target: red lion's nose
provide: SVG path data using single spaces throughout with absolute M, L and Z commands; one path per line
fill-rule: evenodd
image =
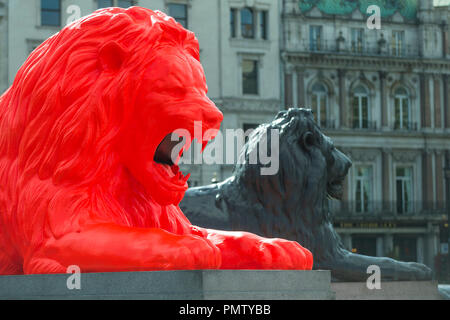
M 221 123 L 223 119 L 223 115 L 222 113 L 211 100 L 207 97 L 205 97 L 203 102 L 202 105 L 202 117 L 203 127 L 209 129 L 219 129 Z

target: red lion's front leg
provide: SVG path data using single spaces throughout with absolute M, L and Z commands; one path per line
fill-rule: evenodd
M 78 265 L 82 272 L 96 272 L 162 270 L 217 269 L 221 264 L 221 254 L 218 248 L 205 238 L 193 235 L 177 235 L 158 228 L 137 228 L 127 227 L 111 224 L 99 224 L 87 227 L 78 233 L 70 233 L 57 240 L 53 239 L 49 240 L 36 256 L 24 267 L 25 273 L 38 273 L 61 272 L 61 268 L 48 268 L 50 261 L 65 268 L 70 265 Z
M 264 238 L 248 232 L 230 232 L 198 228 L 200 232 L 220 249 L 222 256 L 222 262 L 221 269 L 284 269 L 311 270 L 313 265 L 313 257 L 310 251 L 294 241 L 290 241 L 278 238 Z

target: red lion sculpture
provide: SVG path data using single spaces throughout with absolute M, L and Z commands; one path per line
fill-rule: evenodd
M 268 239 L 244 232 L 229 232 L 205 229 L 191 225 L 178 206 L 187 188 L 186 178 L 176 164 L 160 163 L 155 159 L 160 144 L 168 134 L 179 128 L 194 132 L 194 121 L 201 121 L 204 130 L 219 128 L 223 115 L 206 96 L 207 88 L 204 73 L 199 60 L 199 46 L 194 34 L 163 13 L 138 7 L 126 9 L 112 8 L 99 10 L 67 26 L 39 46 L 29 57 L 19 71 L 12 86 L 0 97 L 0 274 L 65 273 L 69 265 L 77 265 L 84 272 L 196 269 L 312 269 L 312 254 L 297 243 L 281 239 Z M 206 143 L 212 136 L 200 142 Z

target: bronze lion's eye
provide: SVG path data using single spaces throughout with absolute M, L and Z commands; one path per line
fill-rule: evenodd
M 309 149 L 314 146 L 315 142 L 315 139 L 313 133 L 310 131 L 308 131 L 304 133 L 303 134 L 301 137 L 300 142 L 304 148 Z

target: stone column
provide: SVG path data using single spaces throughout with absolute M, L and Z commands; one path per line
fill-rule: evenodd
M 441 97 L 441 83 L 438 78 L 434 78 L 434 101 L 435 119 L 434 124 L 435 122 L 435 128 L 441 128 L 442 126 L 442 121 L 441 114 L 442 116 Z
M 349 189 L 348 185 L 349 181 L 349 176 L 347 175 L 344 180 L 343 185 L 343 195 L 342 197 L 343 201 L 341 201 L 341 209 L 347 211 L 347 214 L 351 212 L 349 212 L 350 208 L 349 203 L 350 202 L 349 195 Z
M 390 255 L 393 253 L 393 235 L 389 233 L 388 234 L 384 234 L 383 239 L 383 246 L 384 254 L 385 256 Z
M 448 53 L 448 32 L 447 27 L 448 29 L 448 25 L 445 21 L 441 24 L 442 32 L 442 55 L 444 59 L 445 59 Z
M 381 126 L 383 128 L 387 128 L 388 126 L 388 113 L 387 109 L 386 90 L 386 82 L 385 80 L 388 72 L 382 71 L 379 72 L 380 86 L 380 100 L 381 120 L 382 121 Z
M 350 201 L 354 199 L 349 194 L 349 184 L 350 180 L 349 175 L 348 173 L 344 179 L 342 186 L 343 186 L 343 190 L 342 201 L 340 201 L 340 205 L 341 211 L 345 212 L 347 216 L 348 215 L 352 214 L 351 210 Z M 338 147 L 339 150 L 343 153 L 350 158 L 352 158 L 351 149 L 344 147 Z
M 338 70 L 337 71 L 338 75 L 339 91 L 339 101 L 340 123 L 340 127 L 344 128 L 348 128 L 349 127 L 348 118 L 347 111 L 348 113 L 348 108 L 346 104 L 346 93 L 347 95 L 345 88 L 345 78 L 346 70 L 340 69 Z
M 420 75 L 420 89 L 421 99 L 420 97 L 421 104 L 420 108 L 422 117 L 421 121 L 422 123 L 421 124 L 422 128 L 430 128 L 431 126 L 431 113 L 430 98 L 430 94 L 429 75 L 423 73 L 421 74 Z
M 389 162 L 389 155 L 392 151 L 389 149 L 383 149 L 382 152 L 382 189 L 383 187 L 382 194 L 382 210 L 385 211 L 389 211 L 392 209 L 390 199 L 391 201 L 390 180 L 391 178 Z
M 260 20 L 259 13 L 260 11 L 256 9 L 253 9 L 254 18 L 253 22 L 254 24 L 254 31 L 255 39 L 261 39 L 261 35 L 260 28 L 259 23 L 260 25 L 259 18 Z
M 381 257 L 385 255 L 384 251 L 383 238 L 382 236 L 377 236 L 376 241 L 376 255 L 377 257 Z
M 238 38 L 242 38 L 241 23 L 241 8 L 237 8 L 235 9 L 236 11 L 236 37 Z
M 424 263 L 434 270 L 435 255 L 436 256 L 438 252 L 438 238 L 439 230 L 438 226 L 434 225 L 430 222 L 428 222 L 427 227 L 427 234 L 425 238 L 425 252 Z
M 445 74 L 442 75 L 443 89 L 443 105 L 442 109 L 443 109 L 444 122 L 445 128 L 450 128 L 450 104 L 449 97 L 450 99 L 449 86 L 449 76 Z
M 286 70 L 285 73 L 285 108 L 287 109 L 293 107 L 293 90 L 292 92 L 293 86 L 293 77 L 291 72 Z
M 306 104 L 305 97 L 306 99 L 305 90 L 305 82 L 304 84 L 305 71 L 302 69 L 297 68 L 299 69 L 296 70 L 297 74 L 297 97 L 298 107 L 304 107 L 307 105 Z
M 342 235 L 342 241 L 345 248 L 350 251 L 352 250 L 352 239 L 351 234 L 347 233 L 343 234 Z
M 422 263 L 424 263 L 424 237 L 422 236 L 418 236 L 417 239 L 416 248 L 417 262 Z
M 436 204 L 438 209 L 444 209 L 445 207 L 444 185 L 444 171 L 443 162 L 444 156 L 443 152 L 439 150 L 435 154 L 435 162 L 436 184 L 436 198 L 437 204 Z
M 430 151 L 426 150 L 422 155 L 422 189 L 423 209 L 427 210 L 432 209 L 433 195 L 433 184 L 432 161 L 432 155 Z

